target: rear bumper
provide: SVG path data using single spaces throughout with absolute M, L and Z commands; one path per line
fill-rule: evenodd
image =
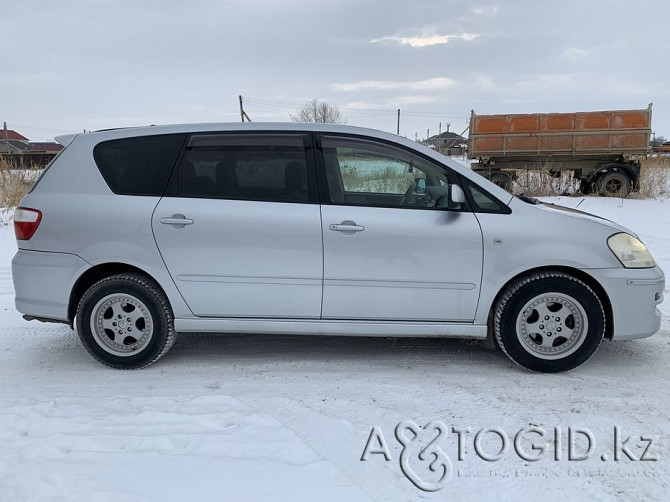
M 23 250 L 19 249 L 12 261 L 12 274 L 15 291 L 15 304 L 18 311 L 33 317 L 67 321 L 69 297 L 76 280 L 91 265 L 81 258 L 72 254 Z
M 631 340 L 651 336 L 659 330 L 661 322 L 661 313 L 657 307 L 664 299 L 665 278 L 662 270 L 657 267 L 646 269 L 627 269 L 623 268 L 609 269 L 590 269 L 586 271 L 596 279 L 604 288 L 611 302 L 613 313 L 613 340 Z

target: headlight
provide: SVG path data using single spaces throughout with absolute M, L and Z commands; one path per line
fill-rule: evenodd
M 608 238 L 607 243 L 610 249 L 625 268 L 650 268 L 656 265 L 654 260 L 643 243 L 632 235 L 625 233 L 619 233 L 613 235 Z

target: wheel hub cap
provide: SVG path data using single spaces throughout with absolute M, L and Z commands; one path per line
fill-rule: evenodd
M 517 318 L 516 327 L 517 337 L 523 348 L 534 356 L 543 359 L 557 359 L 568 356 L 574 352 L 582 345 L 588 331 L 588 320 L 585 310 L 577 300 L 568 295 L 560 293 L 544 293 L 533 298 L 523 306 Z
M 153 334 L 153 321 L 147 306 L 140 300 L 132 295 L 116 293 L 102 298 L 93 308 L 90 325 L 92 335 L 99 346 L 108 353 L 117 356 L 130 356 L 145 348 L 149 343 Z

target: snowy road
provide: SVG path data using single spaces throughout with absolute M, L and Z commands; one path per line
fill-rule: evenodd
M 666 300 L 661 333 L 637 342 L 604 343 L 587 364 L 563 375 L 532 374 L 517 368 L 500 353 L 455 340 L 401 340 L 251 335 L 219 336 L 182 336 L 169 354 L 147 370 L 128 372 L 107 369 L 90 358 L 68 327 L 23 321 L 14 308 L 9 261 L 16 249 L 11 229 L 0 233 L 0 500 L 136 501 L 145 500 L 477 500 L 525 500 L 541 496 L 543 500 L 662 500 L 670 490 L 670 410 L 667 387 L 670 376 L 670 302 Z M 451 477 L 440 491 L 429 493 L 417 489 L 399 469 L 401 446 L 394 436 L 395 426 L 404 419 L 422 424 L 441 420 L 450 430 L 442 445 L 452 462 Z M 621 222 L 639 233 L 666 272 L 670 269 L 670 201 L 643 201 L 588 198 L 578 208 Z M 520 459 L 512 443 L 517 430 L 535 426 L 548 430 L 547 452 L 536 462 Z M 473 438 L 478 431 L 495 428 L 510 436 L 509 450 L 497 461 L 487 461 L 477 456 Z M 585 461 L 569 461 L 567 430 L 590 430 L 595 441 L 592 454 Z M 360 459 L 373 426 L 378 426 L 388 444 L 391 461 L 376 453 Z M 617 448 L 622 460 L 614 461 L 614 428 L 619 426 L 632 457 L 659 459 L 631 461 Z M 479 449 L 493 455 L 500 449 L 501 439 L 488 431 Z M 458 437 L 451 428 L 472 430 L 464 434 L 464 460 L 458 460 Z M 555 460 L 554 428 L 561 427 L 561 460 Z M 557 202 L 575 207 L 582 199 L 555 198 Z M 577 438 L 577 453 L 584 453 L 584 434 Z M 416 472 L 431 473 L 414 458 Z

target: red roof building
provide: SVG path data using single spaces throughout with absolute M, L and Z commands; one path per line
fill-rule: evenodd
M 31 151 L 40 151 L 53 152 L 57 152 L 61 151 L 64 147 L 58 143 L 54 142 L 29 142 L 29 147 Z
M 20 134 L 15 131 L 10 129 L 5 130 L 0 128 L 0 140 L 10 140 L 28 142 L 29 139 Z
M 38 167 L 45 167 L 51 159 L 53 159 L 57 153 L 63 149 L 63 146 L 54 142 L 30 142 L 29 139 L 13 130 L 0 128 L 0 157 L 14 165 Z

